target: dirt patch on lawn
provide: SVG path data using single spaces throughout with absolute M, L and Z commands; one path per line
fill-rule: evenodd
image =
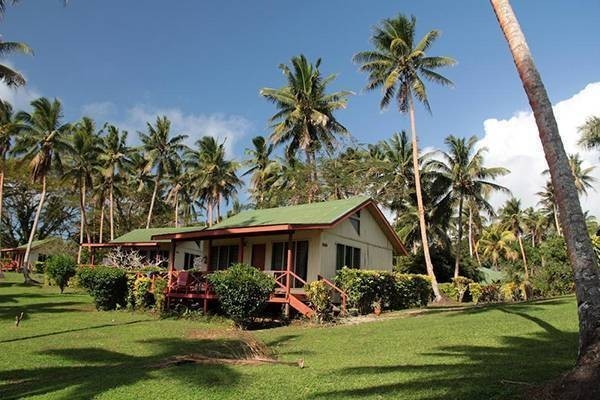
M 165 368 L 182 365 L 191 364 L 220 365 L 248 365 L 277 364 L 304 367 L 304 359 L 291 362 L 278 360 L 268 346 L 251 334 L 249 333 L 232 328 L 227 330 L 211 329 L 206 329 L 193 331 L 188 334 L 188 338 L 197 340 L 210 341 L 211 345 L 206 348 L 202 353 L 192 353 L 174 356 L 165 359 L 157 364 L 153 365 L 154 368 Z

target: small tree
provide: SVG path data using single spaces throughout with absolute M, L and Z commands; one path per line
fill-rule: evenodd
M 45 272 L 49 279 L 54 282 L 59 286 L 61 294 L 64 292 L 64 288 L 67 286 L 68 282 L 76 273 L 76 263 L 74 259 L 68 255 L 60 254 L 51 257 L 46 263 Z
M 227 316 L 233 320 L 239 327 L 244 328 L 248 326 L 264 307 L 275 286 L 275 282 L 273 278 L 263 273 L 255 268 L 245 264 L 236 264 L 225 270 L 216 272 L 208 276 L 208 280 L 213 286 L 214 290 L 218 296 L 223 310 Z

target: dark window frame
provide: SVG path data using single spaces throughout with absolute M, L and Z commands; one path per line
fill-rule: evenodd
M 343 244 L 341 243 L 336 243 L 336 270 L 341 270 L 344 266 L 350 268 L 359 269 L 361 268 L 362 250 L 361 248 Z

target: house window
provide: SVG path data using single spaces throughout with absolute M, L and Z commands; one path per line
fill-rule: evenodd
M 339 270 L 345 266 L 351 268 L 360 268 L 361 260 L 361 249 L 354 247 L 341 244 L 336 244 L 336 269 Z
M 238 245 L 230 245 L 226 246 L 211 246 L 210 264 L 210 268 L 214 270 L 219 270 L 226 269 L 233 264 L 238 263 L 238 257 L 239 249 Z
M 305 281 L 307 276 L 308 258 L 308 241 L 296 241 L 292 243 L 292 267 L 294 272 Z M 287 258 L 288 242 L 277 242 L 272 244 L 272 251 L 271 270 L 283 270 L 287 269 Z M 294 287 L 301 287 L 300 282 L 293 282 Z
M 349 217 L 350 222 L 357 234 L 360 236 L 360 210 L 356 212 L 356 213 Z
M 185 253 L 184 254 L 184 270 L 187 270 L 195 268 L 194 267 L 194 261 L 197 256 L 195 254 Z

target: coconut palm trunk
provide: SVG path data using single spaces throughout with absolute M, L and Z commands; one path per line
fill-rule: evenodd
M 178 227 L 179 225 L 179 206 L 178 195 L 176 194 L 175 202 L 174 219 L 174 223 L 175 227 Z
M 84 234 L 87 240 L 87 244 L 91 242 L 90 232 L 87 220 L 87 216 L 85 207 L 86 203 L 86 185 L 84 181 L 80 187 L 80 244 L 78 252 L 77 263 L 80 264 L 83 246 Z
M 149 210 L 147 218 L 146 230 L 147 229 L 151 228 L 150 227 L 151 220 L 154 206 L 156 197 L 157 195 L 159 185 L 160 177 L 158 174 L 157 176 L 154 183 L 154 188 L 152 196 Z
M 111 181 L 109 191 L 109 207 L 110 229 L 110 237 L 111 241 L 114 240 L 114 184 L 112 179 L 111 177 Z M 104 207 L 103 210 L 104 212 Z
M 469 254 L 472 259 L 473 255 L 473 222 L 472 207 L 469 207 L 469 211 L 468 230 L 468 234 L 469 250 Z
M 575 287 L 578 306 L 579 326 L 579 345 L 578 364 L 575 370 L 561 380 L 562 390 L 571 390 L 582 395 L 578 399 L 591 399 L 598 390 L 597 382 L 600 381 L 600 372 L 597 365 L 600 360 L 600 272 L 581 208 L 574 179 L 553 112 L 552 106 L 517 19 L 508 0 L 491 0 L 491 4 L 507 41 L 534 115 L 543 149 L 548 163 L 552 184 L 554 188 L 559 217 L 574 275 Z
M 523 244 L 522 237 L 522 233 L 519 232 L 517 235 L 519 245 L 525 272 L 525 279 L 529 281 L 529 272 L 528 268 L 527 259 Z
M 24 257 L 22 267 L 22 271 L 24 278 L 26 284 L 30 283 L 34 281 L 29 274 L 29 264 L 30 258 L 31 248 L 37 229 L 42 209 L 45 201 L 47 188 L 46 183 L 46 176 L 42 176 L 42 189 L 39 202 L 34 219 Z
M 103 237 L 104 219 L 105 205 L 103 199 L 102 199 L 100 207 L 101 211 L 100 212 L 99 231 L 99 243 L 103 243 Z
M 556 201 L 553 205 L 553 213 L 556 231 L 557 233 L 557 235 L 562 236 L 562 234 L 559 222 L 558 213 L 558 209 L 556 203 Z
M 213 201 L 209 200 L 207 202 L 207 212 L 208 226 L 211 227 L 212 227 L 213 221 L 213 207 L 212 202 Z
M 461 194 L 459 199 L 458 220 L 458 231 L 456 247 L 455 262 L 454 278 L 458 278 L 459 274 L 461 255 L 462 230 L 462 218 L 463 204 L 464 198 Z
M 425 212 L 422 197 L 420 175 L 417 138 L 414 107 L 412 95 L 408 96 L 410 122 L 412 139 L 412 153 L 416 195 L 421 237 L 427 272 L 431 280 L 433 290 L 436 301 L 440 301 L 441 297 L 434 271 L 433 265 L 431 259 L 427 234 L 427 230 L 425 218 Z

